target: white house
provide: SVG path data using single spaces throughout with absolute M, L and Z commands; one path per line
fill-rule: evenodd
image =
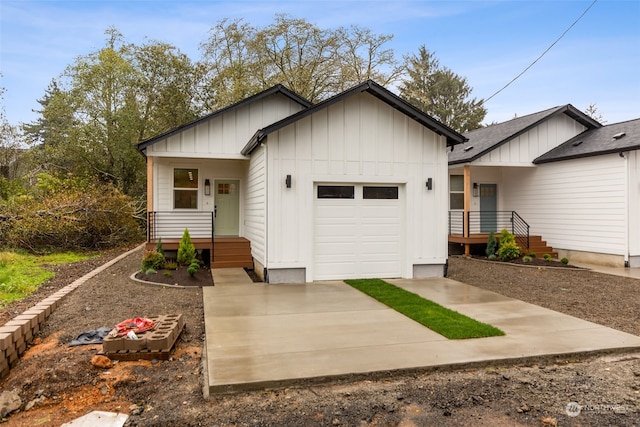
M 373 277 L 389 278 L 443 276 L 447 260 L 447 147 L 464 142 L 464 137 L 430 117 L 374 82 L 368 81 L 314 106 L 280 85 L 182 127 L 139 144 L 138 148 L 147 158 L 148 181 L 149 245 L 161 237 L 164 245 L 175 244 L 185 228 L 189 229 L 197 248 L 210 252 L 214 267 L 237 266 L 251 267 L 269 283 L 308 282 L 316 280 Z M 249 257 L 238 260 L 242 242 Z
M 530 236 L 541 236 L 547 242 L 545 251 L 553 251 L 572 260 L 620 266 L 640 267 L 640 160 L 637 152 L 640 147 L 640 119 L 604 126 L 584 114 L 569 104 L 466 133 L 468 142 L 455 148 L 449 155 L 451 191 L 450 200 L 454 230 L 459 231 L 456 227 L 456 212 L 465 212 L 462 225 L 471 238 L 473 234 L 488 231 L 491 222 L 497 222 L 497 228 L 510 227 L 510 222 L 501 223 L 500 218 L 506 218 L 513 212 L 528 224 Z M 465 243 L 461 238 L 450 237 L 450 241 Z

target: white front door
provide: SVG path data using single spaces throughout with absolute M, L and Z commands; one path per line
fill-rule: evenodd
M 214 184 L 215 190 L 215 222 L 214 226 L 215 236 L 239 236 L 239 180 L 215 180 Z
M 404 227 L 404 213 L 400 186 L 387 184 L 343 184 L 320 184 L 315 186 L 314 264 L 314 280 L 342 279 L 347 278 L 388 278 L 401 277 L 404 250 L 402 234 Z

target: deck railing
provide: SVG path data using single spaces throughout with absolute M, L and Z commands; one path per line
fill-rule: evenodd
M 489 234 L 490 232 L 499 233 L 502 229 L 506 229 L 515 235 L 516 240 L 523 248 L 530 248 L 530 227 L 526 221 L 515 211 L 473 211 L 467 212 L 467 219 L 465 222 L 465 212 L 461 211 L 449 211 L 449 234 L 467 237 L 473 234 Z
M 188 229 L 191 238 L 210 238 L 213 242 L 214 234 L 214 212 L 193 212 L 169 211 L 157 212 L 148 212 L 147 240 L 150 242 L 159 239 L 170 239 L 181 238 L 185 229 Z

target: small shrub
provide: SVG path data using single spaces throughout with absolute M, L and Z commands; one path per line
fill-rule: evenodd
M 164 256 L 165 255 L 164 252 L 161 238 L 160 238 L 157 243 L 156 246 L 156 251 Z
M 569 263 L 569 259 L 565 257 L 564 256 L 561 260 L 562 263 L 566 265 L 567 264 Z
M 487 257 L 490 257 L 491 255 L 495 255 L 497 247 L 497 240 L 493 231 L 491 231 L 489 235 L 487 243 L 486 252 Z
M 200 263 L 196 260 L 194 259 L 189 266 L 187 272 L 188 270 L 189 275 L 192 277 L 196 274 L 200 267 Z
M 515 243 L 515 236 L 507 230 L 502 228 L 500 236 L 500 246 L 512 243 L 516 244 Z
M 143 270 L 145 275 L 152 275 L 157 273 L 157 271 L 156 270 L 152 268 L 147 268 L 149 269 Z
M 527 255 L 523 257 L 523 261 L 524 263 L 528 263 L 532 262 L 532 257 L 531 257 Z
M 164 273 L 163 271 L 163 275 L 166 277 L 172 277 L 172 273 L 169 271 L 165 271 Z
M 164 263 L 164 269 L 169 270 L 177 270 L 178 266 L 178 265 L 176 262 L 172 261 L 168 261 Z
M 146 272 L 147 270 L 152 269 L 156 270 L 161 269 L 165 261 L 164 256 L 155 250 L 150 250 L 145 252 L 142 262 L 141 266 L 141 270 Z
M 195 258 L 196 254 L 195 246 L 191 242 L 190 235 L 188 229 L 185 229 L 179 245 L 177 256 L 177 261 L 179 265 L 189 266 Z
M 494 254 L 492 254 L 488 256 L 488 259 L 491 260 L 496 260 L 497 258 L 498 257 Z
M 515 242 L 510 242 L 505 244 L 501 244 L 497 254 L 498 258 L 502 261 L 509 261 L 518 258 L 520 255 L 520 249 Z
M 552 257 L 550 254 L 544 254 L 543 257 L 545 261 L 551 261 Z
M 536 253 L 534 252 L 530 252 L 526 255 L 531 258 L 536 258 Z

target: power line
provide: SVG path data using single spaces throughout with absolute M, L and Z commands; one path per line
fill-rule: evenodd
M 505 89 L 513 83 L 525 73 L 534 65 L 548 52 L 579 22 L 586 14 L 595 4 L 599 0 L 594 0 L 579 17 L 557 38 L 552 44 L 527 67 L 515 77 L 500 89 L 483 101 L 486 102 L 485 103 L 494 97 Z

